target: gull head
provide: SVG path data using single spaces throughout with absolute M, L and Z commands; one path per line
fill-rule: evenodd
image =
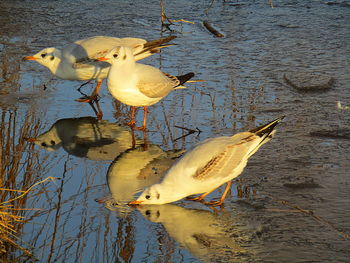
M 27 141 L 34 143 L 39 146 L 51 152 L 51 151 L 55 151 L 61 147 L 62 146 L 62 142 L 57 136 L 57 135 L 52 133 L 52 132 L 49 131 L 35 138 L 28 138 Z
M 129 47 L 122 46 L 118 46 L 109 51 L 104 57 L 97 58 L 96 60 L 101 61 L 107 62 L 113 65 L 117 63 L 120 64 L 126 63 L 131 61 L 135 61 L 132 49 Z
M 33 60 L 46 67 L 50 69 L 52 69 L 56 66 L 58 61 L 60 60 L 59 55 L 60 57 L 60 52 L 55 48 L 46 48 L 44 49 L 32 56 L 27 56 L 22 59 L 25 60 Z
M 167 203 L 167 200 L 164 199 L 165 195 L 163 195 L 163 190 L 160 184 L 155 184 L 145 189 L 139 197 L 135 201 L 129 202 L 129 205 L 133 205 L 159 204 L 159 205 L 162 204 Z
M 161 183 L 159 184 L 155 184 L 145 189 L 139 197 L 135 201 L 129 202 L 129 205 L 147 205 L 154 204 L 159 205 L 174 202 L 183 198 L 187 196 L 187 194 L 177 188 L 174 188 L 173 185 L 163 184 L 165 183 Z

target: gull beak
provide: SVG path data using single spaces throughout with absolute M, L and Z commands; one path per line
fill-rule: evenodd
M 95 60 L 100 61 L 107 61 L 110 59 L 103 57 L 99 57 L 101 58 L 98 58 Z
M 35 138 L 27 138 L 24 140 L 28 140 L 26 141 L 33 143 L 39 140 Z
M 127 204 L 130 206 L 139 205 L 144 201 L 140 201 L 134 200 L 136 201 L 132 201 Z
M 27 60 L 36 60 L 38 59 L 33 56 L 27 56 L 22 59 L 22 60 L 26 61 Z

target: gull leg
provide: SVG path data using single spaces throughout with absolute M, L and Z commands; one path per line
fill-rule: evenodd
M 193 196 L 186 197 L 186 200 L 193 201 L 200 201 L 204 200 L 204 198 L 218 188 L 219 187 L 215 188 L 214 189 L 203 194 L 197 197 L 191 197 Z
M 135 128 L 138 130 L 146 131 L 144 130 L 146 130 L 147 118 L 148 110 L 148 106 L 144 106 L 144 114 L 143 125 L 140 127 Z
M 78 99 L 76 99 L 76 101 L 81 102 L 89 103 L 92 102 L 97 101 L 98 97 L 98 92 L 99 94 L 100 87 L 102 83 L 102 80 L 98 80 L 97 83 L 96 87 L 95 88 L 91 94 L 90 96 L 85 96 Z
M 100 107 L 99 102 L 98 100 L 95 100 L 95 103 L 97 107 L 97 111 L 98 111 L 96 114 L 97 119 L 100 120 L 102 119 L 103 115 L 103 113 Z
M 230 181 L 229 181 L 225 183 L 227 184 L 227 185 L 223 194 L 220 199 L 221 200 L 215 201 L 213 200 L 209 202 L 204 203 L 207 205 L 215 206 L 219 206 L 223 204 L 227 194 L 231 186 L 232 182 Z
M 147 151 L 148 149 L 148 140 L 147 133 L 144 129 L 143 131 L 143 135 L 144 141 L 143 147 L 144 151 Z
M 94 101 L 96 102 L 91 101 L 93 102 L 88 102 L 91 107 L 93 110 L 98 120 L 101 120 L 103 116 L 103 113 L 100 107 L 98 100 Z M 97 109 L 95 108 L 94 103 L 96 104 Z
M 90 83 L 91 83 L 92 80 L 88 80 L 88 81 L 80 85 L 80 87 L 76 90 L 79 92 L 83 95 L 85 96 L 87 95 L 80 90 L 86 85 Z
M 129 126 L 133 128 L 134 128 L 136 122 L 135 121 L 135 112 L 136 108 L 135 106 L 131 106 L 131 120 L 126 124 Z
M 136 146 L 136 141 L 135 136 L 134 129 L 135 128 L 131 127 L 132 141 L 132 148 L 133 150 Z

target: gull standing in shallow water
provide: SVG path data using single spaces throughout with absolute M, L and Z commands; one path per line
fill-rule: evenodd
M 159 52 L 161 48 L 169 46 L 170 45 L 163 45 L 177 37 L 175 36 L 171 36 L 148 42 L 146 40 L 138 38 L 119 38 L 104 36 L 96 36 L 76 41 L 60 49 L 52 47 L 53 48 L 46 48 L 34 55 L 24 57 L 23 60 L 33 60 L 46 67 L 50 70 L 52 74 L 61 79 L 68 80 L 90 81 L 96 78 L 97 82 L 97 85 L 91 95 L 78 99 L 79 102 L 91 102 L 96 100 L 103 79 L 106 78 L 110 67 L 109 63 L 96 61 L 96 58 L 103 56 L 110 50 L 117 46 L 126 46 L 130 47 L 135 57 L 135 60 L 140 60 Z
M 231 185 L 231 180 L 240 175 L 246 165 L 248 160 L 262 145 L 270 140 L 275 132 L 274 127 L 285 117 L 281 117 L 267 124 L 254 129 L 248 132 L 242 132 L 232 136 L 224 136 L 205 140 L 188 152 L 174 165 L 168 171 L 161 183 L 152 185 L 144 190 L 137 200 L 129 203 L 130 205 L 147 204 L 162 204 L 174 202 L 190 195 L 197 194 L 203 194 L 196 198 L 190 198 L 190 200 L 201 201 L 210 193 L 223 184 L 227 183 L 226 188 L 220 200 L 204 203 L 213 206 L 222 205 L 229 190 Z
M 135 128 L 141 130 L 145 130 L 147 121 L 148 106 L 155 104 L 175 89 L 184 88 L 182 85 L 194 76 L 194 73 L 190 73 L 180 76 L 175 76 L 165 73 L 154 67 L 147 65 L 137 63 L 131 48 L 124 46 L 113 48 L 105 57 L 98 58 L 99 61 L 105 61 L 111 64 L 111 67 L 107 79 L 107 85 L 110 92 L 117 100 L 132 107 L 131 116 L 130 126 L 135 127 L 135 107 L 144 107 L 144 115 L 143 126 Z

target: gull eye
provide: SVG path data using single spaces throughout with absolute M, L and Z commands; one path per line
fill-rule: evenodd
M 47 54 L 45 53 L 44 53 L 40 55 L 42 56 L 40 57 L 45 58 Z
M 118 54 L 114 54 L 113 57 L 116 58 L 118 57 Z
M 151 211 L 149 210 L 148 210 L 144 213 L 148 216 L 152 215 L 151 214 Z
M 47 145 L 44 141 L 42 144 L 41 142 L 41 146 L 46 147 L 47 147 Z
M 51 144 L 54 145 L 55 145 L 55 141 L 51 140 Z
M 146 195 L 145 197 L 148 201 L 151 197 L 150 195 Z

